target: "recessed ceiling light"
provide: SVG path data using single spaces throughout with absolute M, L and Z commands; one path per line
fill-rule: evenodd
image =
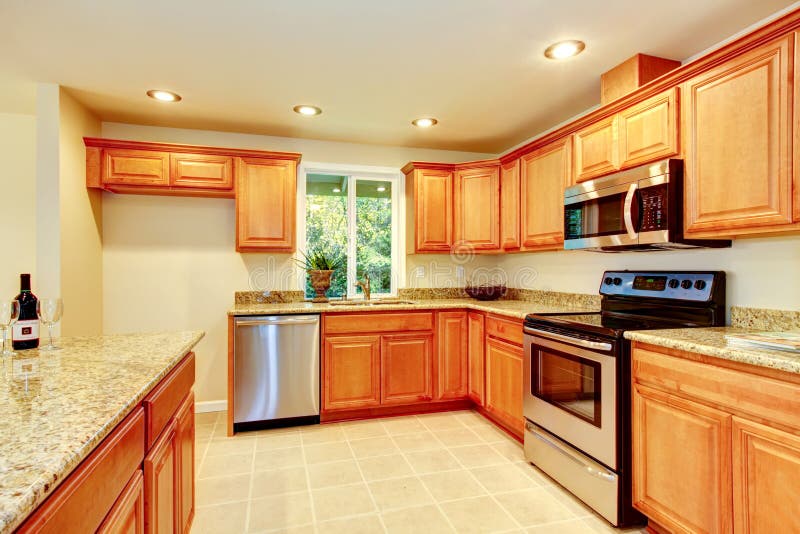
M 334 188 L 333 187 L 332 192 L 336 193 L 340 193 L 341 191 L 341 189 L 337 187 L 338 188 Z
M 321 114 L 322 112 L 321 108 L 315 106 L 307 105 L 299 105 L 292 108 L 296 113 L 307 116 L 313 116 Z
M 165 102 L 177 102 L 183 99 L 182 97 L 176 93 L 170 91 L 162 90 L 149 90 L 146 94 L 150 97 L 157 100 Z
M 438 120 L 434 118 L 419 118 L 412 121 L 412 124 L 418 127 L 427 128 L 436 125 L 438 122 Z
M 548 58 L 553 59 L 565 59 L 576 55 L 582 52 L 585 47 L 585 43 L 579 40 L 568 40 L 552 44 L 544 51 L 544 55 Z
M 386 191 L 386 187 L 382 186 L 379 186 L 376 188 L 377 192 L 384 192 Z

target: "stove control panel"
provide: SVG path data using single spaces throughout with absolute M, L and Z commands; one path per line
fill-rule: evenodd
M 711 300 L 714 293 L 715 279 L 725 274 L 711 271 L 703 272 L 634 271 L 606 271 L 601 282 L 600 294 L 612 296 L 623 296 L 657 298 L 706 302 Z

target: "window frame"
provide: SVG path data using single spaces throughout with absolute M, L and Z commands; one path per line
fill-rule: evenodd
M 347 283 L 347 299 L 357 298 L 355 283 L 356 267 L 356 220 L 355 213 L 356 193 L 355 182 L 360 179 L 365 180 L 376 180 L 392 182 L 392 215 L 391 292 L 374 295 L 384 297 L 397 297 L 399 287 L 404 287 L 406 262 L 403 245 L 405 241 L 405 176 L 398 168 L 326 163 L 302 162 L 298 168 L 297 199 L 297 235 L 298 241 L 296 258 L 301 258 L 306 249 L 306 183 L 308 174 L 328 174 L 348 177 L 347 198 L 348 239 L 347 250 L 348 260 Z M 297 286 L 304 292 L 307 275 L 303 268 L 297 268 Z

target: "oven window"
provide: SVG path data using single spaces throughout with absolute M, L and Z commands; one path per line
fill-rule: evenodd
M 624 207 L 626 193 L 619 193 L 565 206 L 565 226 L 566 234 L 565 239 L 577 239 L 602 236 L 624 234 L 626 230 L 624 220 Z
M 532 394 L 554 406 L 564 410 L 577 417 L 590 423 L 599 428 L 601 427 L 601 368 L 600 363 L 563 353 L 541 348 L 534 345 L 532 353 L 535 359 L 532 363 Z

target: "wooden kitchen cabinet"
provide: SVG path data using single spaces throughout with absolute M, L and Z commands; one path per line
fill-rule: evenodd
M 685 155 L 685 235 L 694 238 L 717 238 L 794 229 L 793 205 L 798 203 L 798 192 L 792 182 L 792 99 L 794 51 L 794 35 L 787 35 L 733 58 L 685 82 L 681 92 L 684 101 L 682 121 Z
M 380 400 L 382 405 L 397 404 L 404 404 L 429 401 L 433 398 L 433 383 L 432 379 L 433 357 L 433 334 L 413 334 L 395 334 L 381 336 L 381 352 L 380 359 L 381 389 Z
M 469 372 L 468 351 L 467 311 L 446 311 L 437 313 L 436 333 L 437 341 L 437 378 L 436 399 L 459 399 L 467 397 L 468 377 Z
M 468 317 L 468 396 L 476 405 L 480 407 L 484 406 L 485 384 L 485 343 L 484 330 L 485 317 L 483 313 L 470 311 Z
M 182 532 L 178 514 L 180 507 L 180 478 L 178 437 L 176 429 L 176 421 L 172 419 L 144 460 L 145 512 L 146 531 L 150 534 L 174 532 Z
M 674 532 L 719 534 L 731 532 L 731 416 L 721 411 L 647 387 L 635 385 L 633 395 L 633 505 L 660 525 Z
M 485 408 L 490 415 L 518 436 L 522 436 L 524 429 L 522 383 L 523 348 L 492 337 L 487 337 L 485 348 L 486 370 L 486 385 Z
M 453 174 L 452 165 L 433 165 L 429 168 L 419 166 L 423 164 L 411 162 L 402 169 L 406 176 L 407 235 L 408 243 L 408 252 L 450 252 L 454 240 L 453 227 Z
M 733 488 L 734 532 L 741 533 L 766 534 L 791 531 L 790 525 L 797 527 L 796 505 L 800 502 L 800 435 L 792 434 L 757 423 L 733 417 Z
M 137 470 L 123 491 L 97 532 L 101 534 L 144 534 L 145 530 L 144 499 L 144 478 L 141 470 Z
M 195 399 L 193 391 L 187 396 L 175 415 L 176 425 L 176 434 L 179 477 L 178 475 L 179 504 L 177 510 L 177 517 L 181 532 L 188 534 L 194 517 L 195 505 L 195 489 L 194 485 L 195 473 L 195 422 L 194 409 Z
M 102 180 L 104 184 L 148 186 L 169 186 L 169 153 L 156 151 L 116 148 L 110 148 L 103 151 L 103 169 Z
M 500 162 L 491 161 L 459 166 L 454 173 L 454 244 L 456 248 L 464 248 L 470 250 L 500 250 Z
M 295 248 L 296 190 L 296 161 L 252 158 L 238 158 L 237 163 L 236 198 L 236 249 L 240 252 L 255 252 L 270 251 L 293 252 Z
M 571 182 L 571 161 L 570 138 L 567 137 L 539 149 L 522 157 L 520 166 L 521 224 L 522 246 L 524 250 L 553 250 L 563 248 L 564 234 L 564 190 Z
M 380 370 L 381 360 L 380 354 L 381 344 L 381 336 L 329 336 L 324 338 L 323 367 L 323 410 L 350 409 L 378 406 L 381 402 L 381 374 Z
M 643 164 L 654 160 L 677 155 L 679 151 L 678 118 L 679 88 L 675 88 L 650 98 L 619 113 L 618 125 L 619 141 L 619 160 L 621 169 Z
M 588 180 L 614 171 L 619 168 L 618 134 L 618 115 L 612 115 L 580 130 L 573 135 L 574 143 L 574 179 L 576 183 Z
M 517 250 L 521 247 L 520 228 L 520 200 L 521 196 L 520 175 L 520 159 L 518 158 L 502 164 L 500 168 L 500 240 L 501 248 L 508 251 Z
M 632 442 L 633 464 L 633 502 L 636 507 L 669 532 L 795 532 L 796 512 L 785 503 L 800 502 L 800 487 L 796 482 L 800 476 L 800 379 L 796 374 L 707 356 L 634 342 L 632 354 L 633 401 Z M 688 479 L 675 473 L 691 474 Z
M 207 154 L 173 153 L 170 157 L 170 185 L 178 187 L 191 187 L 229 190 L 233 188 L 233 174 L 234 158 L 230 156 Z

